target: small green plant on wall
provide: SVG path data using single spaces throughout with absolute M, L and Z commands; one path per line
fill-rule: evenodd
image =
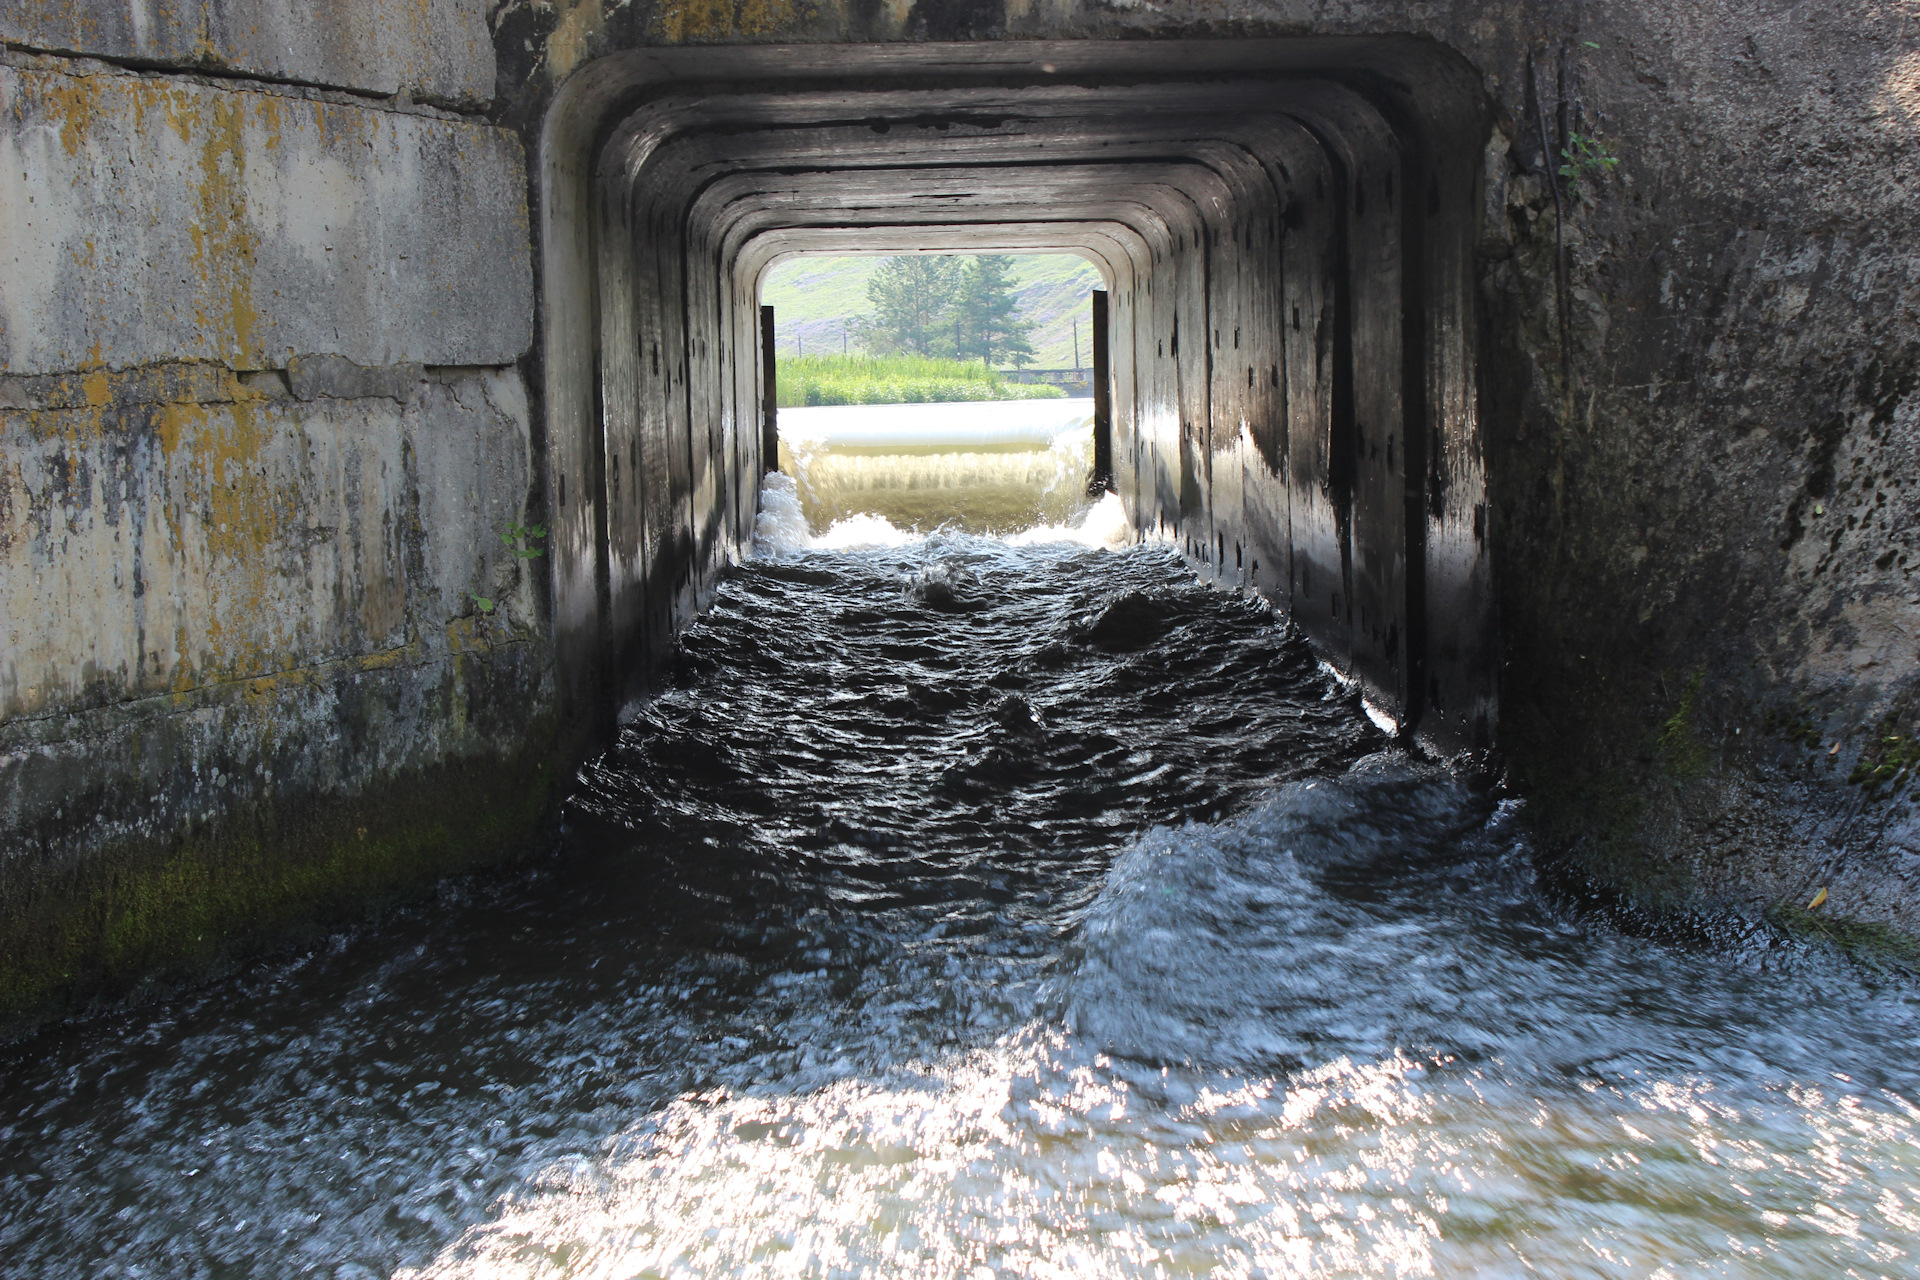
M 1693 782 L 1703 777 L 1709 772 L 1711 760 L 1707 749 L 1696 734 L 1696 702 L 1704 683 L 1704 671 L 1696 671 L 1689 676 L 1675 712 L 1662 726 L 1656 741 L 1660 757 L 1676 782 Z
M 500 535 L 503 544 L 513 556 L 523 560 L 529 560 L 544 555 L 544 549 L 530 544 L 545 540 L 548 532 L 545 526 L 513 523 Z
M 1897 715 L 1889 714 L 1875 727 L 1848 779 L 1848 783 L 1864 787 L 1868 800 L 1898 794 L 1920 771 L 1920 734 L 1893 732 L 1897 726 Z
M 1583 191 L 1582 182 L 1597 182 L 1614 173 L 1619 164 L 1619 157 L 1611 152 L 1606 143 L 1593 135 L 1575 132 L 1568 134 L 1568 143 L 1560 152 L 1563 162 L 1558 171 L 1576 195 Z
M 545 555 L 545 548 L 533 545 L 546 539 L 548 531 L 545 525 L 510 523 L 500 537 L 502 544 L 513 557 L 522 560 L 530 560 Z M 469 596 L 476 610 L 483 615 L 490 615 L 497 609 L 496 602 L 489 598 L 470 592 Z

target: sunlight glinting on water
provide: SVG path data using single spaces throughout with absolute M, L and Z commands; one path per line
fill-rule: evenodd
M 1268 1083 L 1199 1090 L 1187 1106 L 1157 1118 L 1154 1132 L 1128 1137 L 1141 1109 L 1126 1084 L 1093 1065 L 1064 1070 L 1032 1055 L 1036 1030 L 1007 1045 L 895 1087 L 845 1080 L 795 1100 L 713 1095 L 683 1097 L 601 1171 L 556 1170 L 549 1189 L 517 1205 L 416 1277 L 616 1278 L 677 1274 L 780 1276 L 853 1274 L 1062 1277 L 1154 1271 L 1156 1263 L 1217 1265 L 1214 1275 L 1335 1274 L 1366 1264 L 1374 1274 L 1429 1274 L 1432 1221 L 1395 1197 L 1362 1233 L 1321 1225 L 1320 1218 L 1348 1218 L 1353 1201 L 1380 1198 L 1368 1188 L 1406 1161 L 1391 1142 L 1330 1161 L 1312 1149 L 1313 1122 L 1329 1109 L 1362 1108 L 1390 1127 L 1417 1122 L 1425 1109 L 1403 1086 L 1414 1066 L 1399 1061 L 1367 1070 L 1334 1063 L 1291 1092 Z M 1212 1256 L 1223 1231 L 1238 1236 L 1231 1257 Z
M 1913 1227 L 1920 1218 L 1920 1110 L 1893 1090 L 1860 1087 L 1844 1073 L 1760 1058 L 1833 1060 L 1818 1014 L 1738 1012 L 1763 986 L 1696 1020 L 1699 984 L 1738 980 L 1646 946 L 1593 939 L 1558 962 L 1497 922 L 1527 894 L 1511 858 L 1474 864 L 1487 892 L 1470 896 L 1418 869 L 1420 840 L 1459 817 L 1449 784 L 1379 757 L 1345 779 L 1295 784 L 1242 820 L 1154 830 L 1116 857 L 1039 997 L 1044 1010 L 986 1047 L 860 1073 L 825 1056 L 766 1086 L 686 1093 L 614 1144 L 589 1172 L 569 1163 L 417 1273 L 423 1277 L 877 1276 L 982 1277 L 1157 1276 L 1797 1276 L 1913 1272 Z M 1372 905 L 1328 893 L 1341 861 L 1411 858 L 1410 880 Z M 1369 1045 L 1286 1070 L 1235 1068 L 1317 1040 Z M 1506 1043 L 1479 1063 L 1447 1050 L 1423 1058 L 1401 1046 L 1435 1038 Z M 1772 1041 L 1716 1020 L 1771 1016 Z M 807 974 L 789 1033 L 830 1012 L 804 1013 Z
M 1594 1084 L 1541 1094 L 1443 1063 L 1335 1061 L 1290 1078 L 1194 1083 L 1162 1074 L 1158 1090 L 1133 1088 L 1101 1059 L 1075 1066 L 1061 1038 L 1032 1028 L 995 1049 L 893 1085 L 847 1079 L 796 1097 L 683 1096 L 597 1170 L 562 1169 L 431 1265 L 404 1277 L 609 1280 L 670 1275 L 1017 1277 L 1156 1276 L 1817 1275 L 1826 1261 L 1825 1238 L 1841 1235 L 1906 1275 L 1919 1216 L 1910 1196 L 1875 1189 L 1873 1157 L 1888 1156 L 1914 1170 L 1911 1108 L 1903 1125 L 1813 1090 L 1797 1116 L 1752 1117 L 1718 1103 L 1707 1084 L 1675 1077 L 1631 1092 Z M 1778 1124 L 1803 1122 L 1807 1151 L 1780 1150 Z M 1815 1203 L 1781 1193 L 1803 1180 Z

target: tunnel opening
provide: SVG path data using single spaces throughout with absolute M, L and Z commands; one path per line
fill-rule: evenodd
M 776 324 L 762 339 L 761 359 L 775 373 L 762 442 L 771 441 L 775 492 L 763 495 L 758 527 L 779 545 L 857 545 L 946 529 L 975 534 L 1035 536 L 1049 527 L 1074 536 L 1110 489 L 1097 441 L 1112 434 L 1093 384 L 1109 382 L 1105 344 L 1093 342 L 1095 296 L 1107 284 L 1093 263 L 1075 254 L 965 255 L 908 253 L 848 255 L 797 254 L 767 267 L 761 280 L 762 317 L 771 311 Z M 1115 494 L 1101 522 L 1122 523 Z M 800 521 L 784 524 L 790 501 L 798 504 Z
M 1487 112 L 1476 78 L 1454 55 L 1426 41 L 1384 40 L 949 45 L 629 51 L 588 65 L 558 95 L 543 136 L 541 162 L 544 365 L 556 635 L 563 705 L 576 754 L 605 738 L 607 708 L 643 695 L 674 634 L 699 611 L 726 565 L 750 553 L 767 445 L 760 282 L 771 265 L 794 254 L 1075 252 L 1096 263 L 1106 285 L 1111 376 L 1109 481 L 1138 537 L 1177 546 L 1204 580 L 1266 598 L 1403 730 L 1446 752 L 1490 743 L 1496 717 L 1491 583 L 1485 544 L 1471 276 Z

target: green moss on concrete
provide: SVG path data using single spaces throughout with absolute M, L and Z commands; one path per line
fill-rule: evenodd
M 228 954 L 269 943 L 295 929 L 326 924 L 451 872 L 520 855 L 536 847 L 557 799 L 554 771 L 543 750 L 525 749 L 516 758 L 468 759 L 413 772 L 356 795 L 264 803 L 160 849 L 142 844 L 102 850 L 62 877 L 49 875 L 12 898 L 0 920 L 0 1023 L 18 1023 L 155 976 L 191 974 Z
M 1786 934 L 1806 940 L 1831 944 L 1855 962 L 1877 969 L 1896 969 L 1911 972 L 1920 971 L 1920 941 L 1881 924 L 1828 915 L 1781 902 L 1765 913 L 1769 923 Z
M 1822 744 L 1822 737 L 1812 711 L 1804 702 L 1796 700 L 1769 710 L 1762 723 L 1763 732 L 1781 737 L 1786 741 L 1809 750 L 1817 748 Z
M 1704 682 L 1704 672 L 1695 671 L 1688 679 L 1675 712 L 1661 727 L 1657 740 L 1658 757 L 1673 780 L 1682 783 L 1698 780 L 1709 772 L 1710 756 L 1698 737 L 1695 724 L 1695 704 Z
M 1527 813 L 1540 850 L 1552 861 L 1578 872 L 1592 888 L 1616 895 L 1640 909 L 1663 911 L 1681 906 L 1687 898 L 1692 884 L 1683 867 L 1655 855 L 1644 836 L 1649 810 L 1648 779 L 1622 767 L 1585 778 L 1555 772 L 1536 778 Z
M 1920 770 L 1920 735 L 1899 732 L 1898 713 L 1890 713 L 1877 724 L 1869 734 L 1860 756 L 1848 777 L 1848 783 L 1864 787 L 1868 800 L 1896 795 Z
M 1657 808 L 1712 772 L 1712 755 L 1698 731 L 1699 702 L 1705 687 L 1704 674 L 1696 671 L 1685 680 L 1677 703 L 1664 719 L 1649 722 L 1648 703 L 1659 704 L 1653 691 L 1589 687 L 1585 698 L 1572 699 L 1552 724 L 1544 716 L 1509 719 L 1508 754 L 1529 795 L 1528 820 L 1545 863 L 1563 880 L 1576 879 L 1583 890 L 1615 899 L 1638 910 L 1658 914 L 1690 909 L 1694 882 L 1685 866 L 1660 852 L 1647 837 Z

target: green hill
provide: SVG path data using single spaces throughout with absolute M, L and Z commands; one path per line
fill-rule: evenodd
M 886 258 L 884 256 L 802 257 L 779 264 L 765 277 L 761 301 L 776 308 L 776 349 L 783 354 L 835 355 L 860 349 L 847 335 L 853 320 L 872 310 L 866 294 L 866 281 Z M 1091 365 L 1088 319 L 1090 291 L 1102 287 L 1099 272 L 1087 261 L 1074 255 L 1018 255 L 1014 271 L 1022 317 L 1035 325 L 1030 337 L 1037 355 L 1036 368 L 1074 368 L 1074 323 L 1078 321 L 1081 366 Z

